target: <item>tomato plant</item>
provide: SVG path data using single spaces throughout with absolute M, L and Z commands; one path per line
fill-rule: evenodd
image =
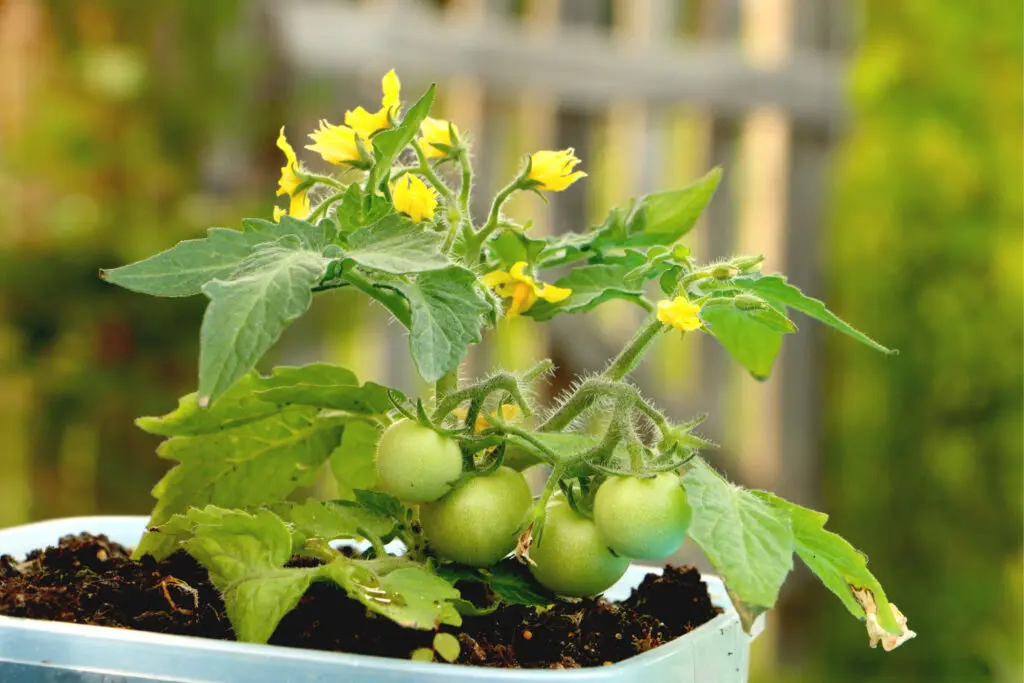
M 501 215 L 513 194 L 559 192 L 585 177 L 573 149 L 535 151 L 495 196 L 483 221 L 469 212 L 474 176 L 469 143 L 454 123 L 429 118 L 435 87 L 406 109 L 396 73 L 384 76 L 382 109 L 347 112 L 348 126 L 321 121 L 308 148 L 338 173 L 320 174 L 303 165 L 281 129 L 276 144 L 285 157 L 277 190 L 288 202 L 268 218 L 244 219 L 241 230 L 217 228 L 139 262 L 101 273 L 108 282 L 160 297 L 204 296 L 209 301 L 200 331 L 198 388 L 166 416 L 138 420 L 142 428 L 168 438 L 158 453 L 176 464 L 153 490 L 158 500 L 136 554 L 162 557 L 182 547 L 207 566 L 241 640 L 265 640 L 314 579 L 334 582 L 368 609 L 414 629 L 460 624 L 457 575 L 464 570 L 486 581 L 505 602 L 543 595 L 535 580 L 562 597 L 600 594 L 622 576 L 632 557 L 658 558 L 676 549 L 688 531 L 724 579 L 746 624 L 774 604 L 796 553 L 887 648 L 913 635 L 853 546 L 823 528 L 827 517 L 763 492 L 748 491 L 727 482 L 698 453 L 714 445 L 694 433 L 700 421 L 679 422 L 657 409 L 628 378 L 657 338 L 709 334 L 756 379 L 768 377 L 796 310 L 882 352 L 888 351 L 776 274 L 762 274 L 759 254 L 701 264 L 681 243 L 713 196 L 722 172 L 714 169 L 685 188 L 645 195 L 612 210 L 604 222 L 584 232 L 541 237 Z M 554 363 L 544 360 L 525 372 L 493 371 L 476 381 L 459 374 L 469 349 L 504 320 L 523 315 L 541 323 L 560 315 L 585 313 L 611 299 L 622 299 L 645 311 L 645 321 L 602 373 L 577 380 L 555 406 L 543 410 L 534 397 Z M 431 389 L 415 397 L 357 377 L 347 368 L 318 363 L 259 374 L 253 369 L 290 323 L 309 310 L 313 298 L 343 287 L 356 291 L 382 307 L 406 330 L 412 364 Z M 329 468 L 346 500 L 290 500 L 297 490 L 312 490 Z M 519 471 L 535 463 L 551 468 L 535 501 Z M 532 570 L 495 573 L 491 566 L 513 550 Z M 330 540 L 363 539 L 370 547 L 356 559 L 338 551 Z M 387 555 L 392 538 L 404 542 L 404 558 Z M 315 557 L 314 565 L 287 562 L 293 554 Z M 236 561 L 217 562 L 227 551 Z
M 438 501 L 420 506 L 420 518 L 425 536 L 438 554 L 445 558 L 464 564 L 481 567 L 493 564 L 508 555 L 515 547 L 519 529 L 532 498 L 529 488 L 522 474 L 507 467 L 501 467 L 493 473 L 470 478 Z
M 692 518 L 692 512 L 678 475 L 674 472 L 663 472 L 652 477 L 618 476 L 611 477 L 600 486 L 595 497 L 593 510 L 595 523 L 602 537 L 616 553 L 639 559 L 661 559 L 673 553 L 684 540 Z
M 409 419 L 403 419 L 390 426 L 381 436 L 377 446 L 376 465 L 380 490 L 389 493 L 402 500 L 418 503 L 427 503 L 437 500 L 450 491 L 453 484 L 461 475 L 463 463 L 461 451 L 457 442 Z

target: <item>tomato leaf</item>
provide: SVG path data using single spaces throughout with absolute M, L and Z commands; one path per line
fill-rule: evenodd
M 526 567 L 512 557 L 486 568 L 477 568 L 456 564 L 446 564 L 438 568 L 438 574 L 452 582 L 464 581 L 485 584 L 497 601 L 508 604 L 545 607 L 556 602 L 557 598 L 537 582 Z
M 356 489 L 353 493 L 356 503 L 370 511 L 388 518 L 394 521 L 396 527 L 403 527 L 407 526 L 412 516 L 412 511 L 404 505 L 396 498 L 388 494 L 375 491 Z
M 770 493 L 757 491 L 755 495 L 774 507 L 785 512 L 790 516 L 795 538 L 795 549 L 798 555 L 827 588 L 835 594 L 855 617 L 864 620 L 866 616 L 863 608 L 854 595 L 853 590 L 866 590 L 871 593 L 878 608 L 879 625 L 893 635 L 901 635 L 903 631 L 897 623 L 883 588 L 867 568 L 867 558 L 839 535 L 825 530 L 824 526 L 828 519 L 827 515 L 792 503 Z
M 341 495 L 346 498 L 353 498 L 355 489 L 373 490 L 377 483 L 377 474 L 375 464 L 376 446 L 381 433 L 375 426 L 360 422 L 352 422 L 347 425 L 340 444 L 330 455 L 330 465 Z
M 166 535 L 180 541 L 183 548 L 207 569 L 211 582 L 222 593 L 227 614 L 238 640 L 242 642 L 266 643 L 285 614 L 294 608 L 312 581 L 319 573 L 319 568 L 283 568 L 291 556 L 292 543 L 291 534 L 283 521 L 269 511 L 261 511 L 254 513 L 210 507 L 203 509 L 193 509 L 171 520 L 164 530 Z
M 352 183 L 346 190 L 342 199 L 335 207 L 335 217 L 343 233 L 350 233 L 358 229 L 375 223 L 393 211 L 393 205 L 382 196 L 378 195 L 364 195 L 358 183 Z
M 352 417 L 382 415 L 390 411 L 392 407 L 388 395 L 389 388 L 369 382 L 360 385 L 354 373 L 340 366 L 318 363 L 300 367 L 276 367 L 270 377 L 263 377 L 251 371 L 235 384 L 209 408 L 200 408 L 196 391 L 181 397 L 175 410 L 161 417 L 141 417 L 136 420 L 137 426 L 150 433 L 165 436 L 194 436 L 225 431 L 277 414 L 288 404 L 307 405 L 349 413 Z
M 386 178 L 394 161 L 398 156 L 412 141 L 418 133 L 420 125 L 429 113 L 435 97 L 436 87 L 433 83 L 418 101 L 408 110 L 400 123 L 391 129 L 380 132 L 372 137 L 374 163 L 367 186 L 375 188 Z
M 305 406 L 287 406 L 272 416 L 218 432 L 193 436 L 177 436 L 162 443 L 157 450 L 159 456 L 179 463 L 164 476 L 152 491 L 157 500 L 149 523 L 150 527 L 162 524 L 174 514 L 209 504 L 230 508 L 244 508 L 280 502 L 297 487 L 311 484 L 317 471 L 340 441 L 343 418 L 319 418 L 317 408 Z M 136 551 L 136 556 L 151 554 L 161 558 L 172 549 L 159 534 L 145 534 Z
M 357 229 L 348 236 L 347 245 L 339 249 L 342 257 L 353 261 L 361 266 L 393 274 L 408 274 L 441 269 L 449 265 L 449 260 L 440 252 L 444 239 L 441 234 L 418 225 L 405 216 L 398 214 L 388 214 L 370 226 Z
M 790 307 L 845 334 L 870 347 L 887 354 L 895 353 L 854 328 L 827 309 L 823 302 L 805 295 L 796 287 L 788 283 L 786 277 L 780 274 L 765 275 L 745 275 L 732 280 L 730 285 L 759 295 L 777 308 Z
M 781 587 L 793 564 L 794 534 L 789 512 L 769 505 L 756 494 L 729 483 L 699 458 L 695 458 L 694 465 L 681 477 L 694 515 L 689 535 L 702 549 L 714 567 L 722 576 L 747 629 L 751 626 L 755 618 L 775 604 Z
M 768 321 L 764 319 L 765 315 L 772 315 L 768 311 L 753 309 L 742 309 L 729 299 L 724 299 L 717 302 L 713 300 L 702 308 L 699 315 L 706 324 L 709 331 L 727 351 L 757 379 L 762 381 L 768 378 L 775 360 L 781 348 L 783 332 L 779 331 L 779 323 L 774 320 Z
M 322 363 L 315 363 L 297 367 L 281 366 L 274 368 L 270 376 L 262 378 L 254 387 L 254 395 L 264 401 L 282 404 L 308 405 L 363 415 L 375 415 L 388 413 L 392 406 L 388 396 L 389 388 L 370 382 L 361 385 L 353 372 L 341 366 Z
M 292 536 L 293 554 L 301 554 L 310 539 L 320 539 L 324 541 L 331 541 L 340 539 L 359 540 L 364 539 L 367 533 L 381 539 L 390 538 L 395 527 L 394 519 L 349 501 L 319 501 L 312 498 L 301 504 L 289 502 L 274 504 L 268 508 L 289 525 Z
M 441 624 L 460 625 L 461 619 L 453 604 L 460 594 L 450 584 L 423 567 L 410 565 L 385 573 L 378 572 L 372 562 L 359 563 L 340 555 L 327 564 L 314 567 L 285 567 L 295 542 L 287 524 L 267 509 L 254 513 L 212 507 L 192 509 L 171 519 L 161 530 L 177 545 L 181 546 L 208 570 L 211 581 L 222 593 L 228 615 L 239 641 L 261 643 L 268 640 L 285 614 L 296 606 L 312 580 L 330 580 L 343 587 L 351 598 L 359 600 L 370 610 L 388 617 L 407 628 L 434 629 Z
M 200 336 L 199 402 L 204 408 L 215 400 L 251 369 L 278 338 L 288 324 L 308 310 L 312 297 L 311 287 L 323 275 L 327 260 L 318 252 L 301 247 L 296 237 L 288 236 L 274 243 L 262 246 L 242 262 L 235 274 L 229 280 L 212 280 L 203 286 L 203 291 L 211 300 L 204 316 Z
M 629 246 L 641 247 L 673 244 L 691 230 L 711 199 L 721 179 L 721 168 L 714 168 L 705 175 L 685 188 L 646 195 L 636 202 L 631 209 L 620 208 L 614 209 L 595 237 L 594 246 L 599 249 L 623 248 Z
M 200 408 L 198 404 L 198 392 L 192 392 L 181 397 L 175 410 L 163 416 L 139 417 L 135 424 L 148 433 L 164 436 L 196 436 L 224 431 L 275 415 L 281 411 L 283 405 L 265 400 L 254 393 L 254 389 L 261 386 L 261 379 L 257 373 L 251 372 L 243 377 L 209 408 Z
M 336 234 L 335 226 L 329 221 L 323 221 L 316 225 L 304 220 L 285 215 L 277 223 L 265 219 L 249 218 L 242 221 L 243 231 L 248 235 L 257 237 L 263 242 L 275 242 L 285 237 L 295 238 L 303 249 L 321 252 L 334 241 Z
M 605 302 L 614 299 L 624 299 L 637 302 L 643 299 L 642 282 L 628 282 L 625 276 L 637 266 L 633 262 L 611 264 L 585 265 L 574 267 L 568 275 L 554 283 L 560 287 L 572 289 L 571 295 L 560 302 L 554 303 L 540 300 L 524 314 L 538 320 L 547 320 L 559 313 L 580 313 L 588 311 Z
M 481 296 L 476 287 L 477 278 L 473 272 L 459 267 L 451 267 L 441 270 L 422 273 L 412 283 L 399 283 L 395 285 L 408 300 L 411 308 L 410 341 L 411 354 L 421 377 L 428 382 L 434 382 L 449 371 L 457 367 L 467 352 L 468 346 L 481 340 L 482 317 L 491 307 Z
M 250 255 L 258 244 L 270 241 L 262 236 L 225 228 L 210 228 L 205 238 L 182 241 L 173 247 L 143 260 L 117 268 L 100 270 L 101 277 L 108 282 L 136 292 L 163 297 L 185 297 L 199 294 L 206 283 L 214 279 L 223 279 L 230 276 L 244 259 Z

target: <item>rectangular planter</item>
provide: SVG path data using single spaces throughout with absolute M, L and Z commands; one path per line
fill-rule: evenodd
M 94 626 L 13 618 L 0 616 L 0 681 L 26 683 L 136 683 L 162 681 L 177 683 L 333 683 L 350 680 L 365 683 L 492 681 L 507 683 L 584 682 L 615 681 L 623 683 L 746 683 L 748 676 L 750 642 L 764 625 L 759 619 L 752 636 L 745 634 L 719 578 L 704 576 L 714 604 L 726 610 L 721 615 L 671 643 L 611 666 L 567 671 L 494 669 L 438 663 L 427 663 L 368 656 L 239 643 Z M 33 550 L 55 544 L 60 536 L 85 532 L 104 535 L 128 547 L 137 543 L 145 529 L 146 517 L 78 517 L 53 520 L 0 530 L 0 553 L 21 557 Z M 611 599 L 625 599 L 646 574 L 660 570 L 635 564 L 606 594 Z

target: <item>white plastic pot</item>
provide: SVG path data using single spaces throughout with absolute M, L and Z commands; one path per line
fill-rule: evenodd
M 331 683 L 346 681 L 365 683 L 492 681 L 506 683 L 535 683 L 615 681 L 621 683 L 746 683 L 751 641 L 763 626 L 758 621 L 752 635 L 746 635 L 718 577 L 703 577 L 715 605 L 725 609 L 721 615 L 671 643 L 610 666 L 566 671 L 495 669 L 439 663 L 427 663 L 354 654 L 313 651 L 267 645 L 257 645 L 95 626 L 34 620 L 0 616 L 0 681 L 7 683 L 151 683 L 157 681 L 180 683 Z M 143 534 L 147 517 L 108 517 L 64 518 L 0 530 L 0 553 L 21 558 L 30 551 L 55 544 L 62 535 L 85 532 L 107 535 L 111 540 L 131 547 Z M 611 599 L 625 599 L 647 574 L 660 570 L 635 564 L 606 594 Z

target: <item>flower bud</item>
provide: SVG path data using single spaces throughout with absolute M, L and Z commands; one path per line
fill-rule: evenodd
M 739 294 L 734 299 L 734 305 L 741 310 L 757 310 L 765 308 L 766 304 L 763 300 L 755 296 L 747 294 Z
M 732 265 L 741 272 L 759 271 L 761 263 L 765 260 L 763 255 L 735 258 L 734 260 L 733 258 Z
M 727 265 L 717 265 L 712 270 L 712 277 L 717 280 L 729 280 L 735 277 L 739 274 L 739 270 L 737 268 Z

